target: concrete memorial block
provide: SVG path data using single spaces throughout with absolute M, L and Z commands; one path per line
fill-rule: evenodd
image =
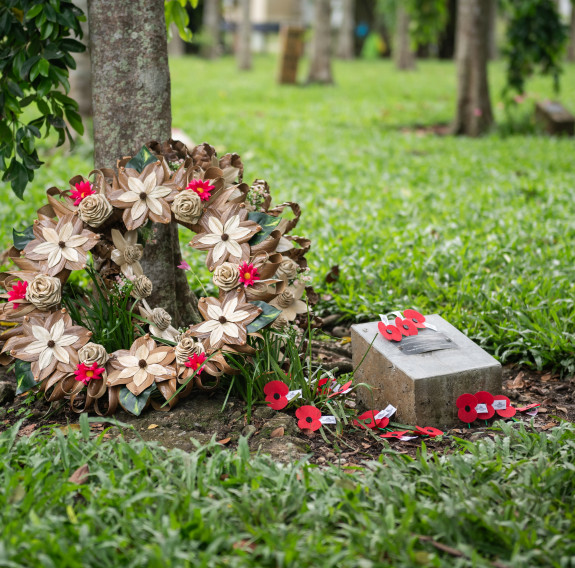
M 303 37 L 305 29 L 301 27 L 287 26 L 281 27 L 280 42 L 280 65 L 278 81 L 281 84 L 295 84 L 297 81 L 297 72 L 299 59 L 302 55 L 304 46 Z
M 352 325 L 352 340 L 353 362 L 355 369 L 365 357 L 355 376 L 355 383 L 364 382 L 372 387 L 371 393 L 366 387 L 358 390 L 359 401 L 370 409 L 381 409 L 390 404 L 397 407 L 396 421 L 405 424 L 424 426 L 450 427 L 461 423 L 457 416 L 458 410 L 455 403 L 459 395 L 484 390 L 496 395 L 501 393 L 502 371 L 500 363 L 454 327 L 438 315 L 430 315 L 424 320 L 436 327 L 437 331 L 421 328 L 417 336 L 404 337 L 400 342 L 387 341 L 378 331 L 378 322 Z
M 558 102 L 546 101 L 544 102 L 537 102 L 535 110 L 535 118 L 538 123 L 548 134 L 555 135 L 562 135 L 573 136 L 575 132 L 575 117 L 562 105 Z

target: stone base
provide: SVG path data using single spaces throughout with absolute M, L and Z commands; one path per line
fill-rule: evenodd
M 438 315 L 426 316 L 426 321 L 437 327 L 437 332 L 427 329 L 421 330 L 417 337 L 404 338 L 400 343 L 385 340 L 378 331 L 378 322 L 352 325 L 352 347 L 354 369 L 365 358 L 355 373 L 355 383 L 363 382 L 371 386 L 371 391 L 365 387 L 358 390 L 359 401 L 369 409 L 382 409 L 390 403 L 398 409 L 394 421 L 410 425 L 446 427 L 462 424 L 457 415 L 458 411 L 455 402 L 459 395 L 485 390 L 493 394 L 501 394 L 502 380 L 502 371 L 500 363 L 454 327 Z M 413 354 L 419 344 L 423 349 L 441 346 L 442 349 Z

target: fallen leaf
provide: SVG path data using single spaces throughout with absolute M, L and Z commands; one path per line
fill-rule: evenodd
M 543 382 L 547 382 L 551 380 L 552 376 L 551 373 L 547 373 L 541 377 L 541 381 Z
M 219 444 L 224 445 L 228 444 L 231 440 L 231 438 L 229 437 L 218 441 L 216 442 Z
M 539 407 L 538 410 L 539 413 L 547 413 L 548 411 L 548 409 L 547 408 Z
M 525 385 L 524 380 L 523 382 L 524 373 L 522 370 L 516 377 L 511 385 L 511 388 L 516 389 L 523 388 Z
M 228 474 L 223 474 L 220 476 L 220 480 L 223 481 L 229 478 L 231 476 Z
M 37 424 L 33 423 L 35 424 L 30 424 L 20 429 L 18 433 L 19 436 L 29 436 L 36 428 Z
M 233 549 L 247 550 L 251 551 L 255 550 L 256 546 L 255 543 L 245 540 L 241 540 L 236 542 L 232 545 Z
M 89 475 L 89 465 L 85 464 L 73 472 L 71 476 L 69 477 L 68 481 L 75 484 L 80 485 L 84 484 L 87 482 Z
M 270 435 L 271 438 L 276 438 L 283 437 L 285 432 L 283 427 L 278 427 L 271 432 Z
M 567 408 L 559 406 L 556 406 L 556 410 L 560 411 L 568 415 L 568 411 Z
M 340 273 L 340 270 L 339 265 L 335 265 L 333 266 L 332 266 L 328 274 L 326 275 L 325 280 L 326 283 L 333 283 L 338 281 Z
M 541 430 L 547 430 L 556 426 L 557 426 L 557 423 L 555 422 L 550 422 L 541 427 Z
M 158 424 L 151 424 L 148 426 L 148 430 L 154 429 L 158 427 Z
M 351 337 L 349 336 L 345 336 L 341 338 L 340 345 L 345 345 L 351 343 Z
M 67 424 L 69 425 L 59 427 L 59 430 L 63 432 L 64 434 L 68 434 L 71 431 L 79 431 L 80 429 L 80 425 L 78 424 Z
M 363 443 L 362 442 L 362 447 L 365 449 L 371 448 L 371 444 Z

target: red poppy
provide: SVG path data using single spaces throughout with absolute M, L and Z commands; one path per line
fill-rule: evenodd
M 319 429 L 322 425 L 320 421 L 321 411 L 317 408 L 308 404 L 297 409 L 295 414 L 298 419 L 298 427 L 303 430 L 310 430 L 315 431 Z
M 357 417 L 354 421 L 354 425 L 362 429 L 366 429 L 385 428 L 389 423 L 389 418 L 385 417 L 380 419 L 376 419 L 375 416 L 380 412 L 376 410 L 371 410 L 365 412 Z
M 495 411 L 493 407 L 494 396 L 490 393 L 486 391 L 479 391 L 474 395 L 478 402 L 478 404 L 482 404 L 486 406 L 486 412 L 482 412 L 478 411 L 476 416 L 480 419 L 485 420 L 489 419 L 494 416 Z
M 253 264 L 249 264 L 245 262 L 239 266 L 239 275 L 240 273 L 239 281 L 244 284 L 244 287 L 253 286 L 256 281 L 260 279 L 257 268 L 254 267 Z
M 456 405 L 459 409 L 458 414 L 459 419 L 465 422 L 470 423 L 474 421 L 477 417 L 477 412 L 475 409 L 478 403 L 476 398 L 474 395 L 467 393 L 460 395 L 456 401 Z
M 215 186 L 211 185 L 208 180 L 193 179 L 186 188 L 186 190 L 191 190 L 198 194 L 202 201 L 207 201 L 211 198 L 211 193 L 215 188 Z
M 192 369 L 193 371 L 197 370 L 196 375 L 200 375 L 205 368 L 201 365 L 205 362 L 206 358 L 205 352 L 200 354 L 194 354 L 190 357 L 188 357 L 188 361 L 185 362 L 185 366 Z
M 511 403 L 509 398 L 503 395 L 495 395 L 494 398 L 493 407 L 495 411 L 498 415 L 502 417 L 507 418 L 513 417 L 516 413 L 516 408 L 512 407 Z
M 276 410 L 280 410 L 287 406 L 289 401 L 286 397 L 289 391 L 289 387 L 283 382 L 278 380 L 274 380 L 267 383 L 263 389 L 266 396 L 266 400 L 269 407 Z
M 424 316 L 416 310 L 408 309 L 403 311 L 404 318 L 408 319 L 414 324 L 416 328 L 424 328 L 426 327 L 424 323 L 426 321 Z
M 329 377 L 325 377 L 325 378 L 320 379 L 317 384 L 317 394 L 320 395 L 325 395 L 329 393 L 331 389 L 332 384 L 335 380 Z
M 398 317 L 395 320 L 395 324 L 396 326 L 404 336 L 413 336 L 418 334 L 417 328 L 413 322 L 409 319 L 402 319 Z
M 98 379 L 102 379 L 102 375 L 105 369 L 103 368 L 99 368 L 97 362 L 95 362 L 90 366 L 80 362 L 77 366 L 77 370 L 74 372 L 76 380 L 81 382 L 86 385 L 92 380 Z
M 516 409 L 520 412 L 524 412 L 530 410 L 531 410 L 540 406 L 540 403 L 535 403 Z
M 440 436 L 444 434 L 444 432 L 440 430 L 433 427 L 422 427 L 416 426 L 416 428 L 415 433 L 432 437 Z
M 87 181 L 83 181 L 75 184 L 75 189 L 70 192 L 71 198 L 75 199 L 74 206 L 78 206 L 84 198 L 88 196 L 96 193 L 91 183 Z
M 24 281 L 18 281 L 13 284 L 12 289 L 8 291 L 8 297 L 9 301 L 14 302 L 12 301 L 18 300 L 25 299 L 28 282 Z M 18 307 L 18 303 L 14 303 L 12 308 L 16 309 Z
M 343 394 L 349 389 L 351 388 L 352 382 L 353 381 L 348 381 L 348 382 L 340 386 L 335 384 L 334 388 L 334 392 L 327 397 L 331 398 L 338 395 Z
M 401 341 L 402 337 L 401 331 L 394 325 L 387 325 L 382 322 L 378 322 L 378 328 L 383 337 L 388 340 L 393 341 Z
M 394 438 L 398 439 L 404 436 L 410 432 L 406 430 L 407 431 L 400 431 L 388 432 L 385 434 L 380 435 L 381 438 Z

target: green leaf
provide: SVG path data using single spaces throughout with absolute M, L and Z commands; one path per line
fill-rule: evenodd
M 249 245 L 252 246 L 256 245 L 264 241 L 279 224 L 282 218 L 278 217 L 274 217 L 261 212 L 250 212 L 248 215 L 248 219 L 258 224 L 262 227 L 262 230 L 254 235 L 249 241 Z
M 16 396 L 29 391 L 38 384 L 34 379 L 33 375 L 31 371 L 31 363 L 19 360 L 17 360 L 15 366 L 15 372 L 17 384 Z
M 31 8 L 26 12 L 26 19 L 29 20 L 35 17 L 42 11 L 43 7 L 42 3 L 38 3 Z
M 254 301 L 249 303 L 251 303 L 262 309 L 262 313 L 253 321 L 248 325 L 246 329 L 248 333 L 252 333 L 258 331 L 271 323 L 281 314 L 281 310 L 278 309 L 263 301 Z
M 14 247 L 18 250 L 23 250 L 28 243 L 35 239 L 33 232 L 33 226 L 30 226 L 22 231 L 18 231 L 15 229 L 13 229 L 13 239 Z
M 135 396 L 126 386 L 121 389 L 119 397 L 120 403 L 125 410 L 138 417 L 144 409 L 154 387 L 154 384 L 143 391 L 139 396 Z
M 136 156 L 135 156 L 126 164 L 125 168 L 132 168 L 136 170 L 141 173 L 142 171 L 148 164 L 156 162 L 158 158 L 152 154 L 146 146 L 142 146 L 142 147 Z
M 78 113 L 73 110 L 65 109 L 65 114 L 68 121 L 74 130 L 81 135 L 84 133 L 84 129 L 81 117 Z
M 38 68 L 39 74 L 45 77 L 48 77 L 50 68 L 50 65 L 47 59 L 41 58 L 39 62 L 38 63 Z

